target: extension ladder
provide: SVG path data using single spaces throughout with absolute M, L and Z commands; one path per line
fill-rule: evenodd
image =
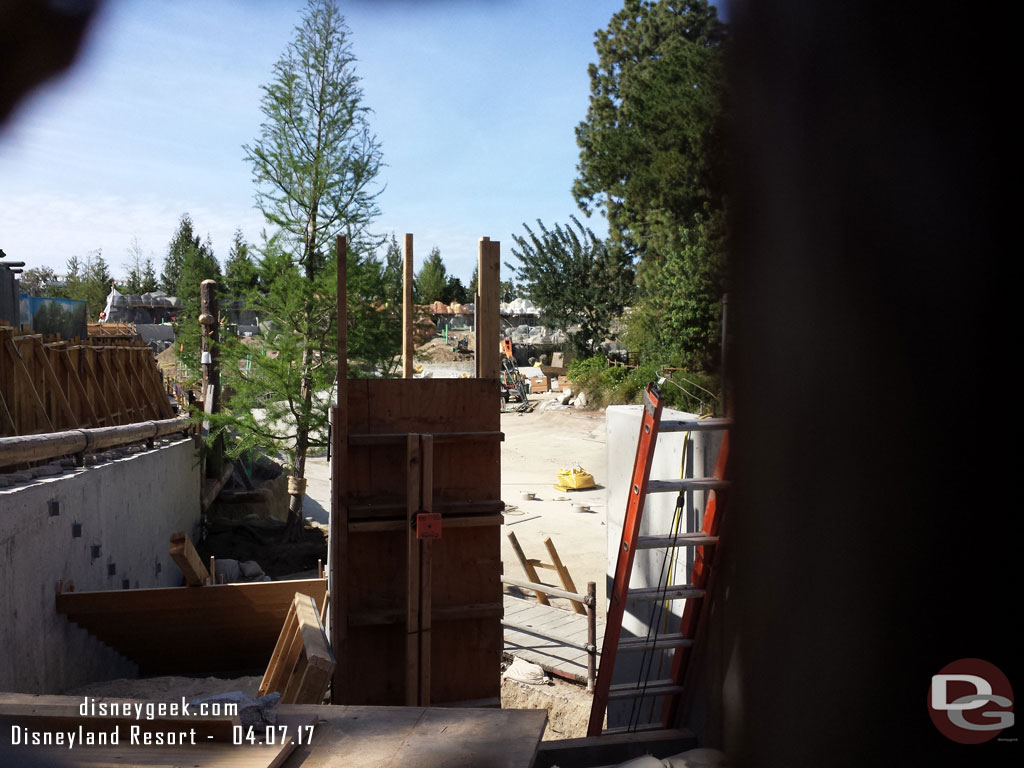
M 679 698 L 709 581 L 714 548 L 717 544 L 722 508 L 716 492 L 727 487 L 728 431 L 732 421 L 726 418 L 674 421 L 662 421 L 663 400 L 658 384 L 651 383 L 644 393 L 642 420 L 614 577 L 606 619 L 606 625 L 587 736 L 601 736 L 609 700 L 662 697 L 662 727 L 671 728 L 678 709 Z M 705 430 L 724 430 L 713 477 L 672 480 L 650 480 L 650 474 L 659 432 L 691 432 Z M 667 492 L 684 493 L 688 491 L 709 491 L 700 531 L 639 536 L 641 520 L 648 493 Z M 637 549 L 665 549 L 667 559 L 671 550 L 683 547 L 696 547 L 690 583 L 634 589 L 628 588 Z M 685 599 L 679 630 L 675 633 L 624 639 L 620 637 L 627 598 L 651 601 Z M 611 684 L 617 653 L 638 651 L 652 653 L 674 648 L 669 679 L 645 683 Z

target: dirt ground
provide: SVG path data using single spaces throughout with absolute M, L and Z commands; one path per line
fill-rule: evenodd
M 533 685 L 506 679 L 502 679 L 501 692 L 501 708 L 534 709 L 544 709 L 548 711 L 548 721 L 542 740 L 555 740 L 582 737 L 586 735 L 592 700 L 592 695 L 586 691 L 585 687 L 556 678 L 546 685 Z

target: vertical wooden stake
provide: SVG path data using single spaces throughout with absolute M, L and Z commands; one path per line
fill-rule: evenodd
M 403 268 L 403 304 L 402 309 L 403 331 L 403 378 L 413 378 L 414 372 L 414 351 L 413 328 L 414 316 L 413 293 L 414 282 L 413 269 L 413 235 L 407 233 L 404 237 Z
M 347 466 L 348 429 L 347 372 L 347 242 L 343 235 L 337 238 L 337 399 L 330 412 L 332 449 L 331 456 L 331 507 L 329 513 L 328 563 L 328 589 L 334 595 L 342 597 L 330 601 L 328 609 L 331 646 L 336 659 L 345 659 L 347 632 L 347 586 L 346 569 L 348 565 L 348 513 L 344 473 Z M 343 672 L 352 665 L 339 663 L 334 668 L 331 689 L 331 702 L 339 705 L 345 696 L 346 682 Z

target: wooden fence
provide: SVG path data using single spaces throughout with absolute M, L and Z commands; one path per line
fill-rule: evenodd
M 0 437 L 44 434 L 71 429 L 107 427 L 168 419 L 176 415 L 168 399 L 150 347 L 142 342 L 104 339 L 61 341 L 0 326 Z

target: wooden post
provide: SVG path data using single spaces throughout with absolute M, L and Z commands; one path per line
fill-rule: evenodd
M 413 267 L 413 235 L 408 233 L 404 235 L 403 268 L 403 304 L 402 309 L 403 331 L 403 378 L 413 378 L 414 372 L 414 343 L 413 332 L 414 316 L 413 293 L 414 282 Z
M 542 583 L 532 562 L 527 559 L 513 531 L 508 531 L 507 536 L 526 574 L 528 581 L 537 584 Z M 538 603 L 542 605 L 549 605 L 548 597 L 542 592 L 535 591 Z
M 207 414 L 217 413 L 219 406 L 220 386 L 218 360 L 219 354 L 217 347 L 219 340 L 219 313 L 216 281 L 208 279 L 203 281 L 200 286 L 200 312 L 199 321 L 201 329 L 201 364 L 204 398 L 209 398 L 213 402 L 204 402 L 204 409 Z M 210 478 L 218 478 L 223 471 L 223 441 L 219 438 L 207 453 L 205 477 Z
M 345 236 L 337 236 L 337 371 L 336 402 L 331 409 L 331 505 L 329 514 L 328 561 L 328 591 L 342 598 L 329 601 L 328 610 L 331 646 L 336 659 L 344 658 L 347 633 L 347 601 L 345 597 L 348 593 L 345 572 L 348 562 L 348 514 L 344 476 L 347 463 L 348 433 L 347 334 L 347 243 Z M 336 704 L 340 703 L 345 684 L 343 669 L 347 669 L 349 665 L 337 664 L 332 672 L 331 701 Z
M 498 379 L 500 367 L 499 356 L 499 308 L 500 290 L 499 277 L 500 255 L 500 243 L 483 236 L 479 241 L 478 258 L 478 292 L 475 309 L 476 323 L 476 374 L 477 378 Z
M 430 706 L 431 690 L 432 562 L 432 541 L 426 538 L 418 540 L 420 547 L 420 592 L 419 671 L 419 706 Z M 421 438 L 421 479 L 420 508 L 425 513 L 432 513 L 433 481 L 433 436 L 425 433 Z
M 551 538 L 548 536 L 544 538 L 544 543 L 551 558 L 554 569 L 558 574 L 564 589 L 568 592 L 576 593 L 577 589 L 566 566 L 562 562 Z M 582 603 L 575 601 L 570 601 L 575 612 L 581 615 L 585 614 L 586 610 Z
M 201 329 L 201 365 L 203 386 L 202 390 L 205 394 L 209 385 L 214 385 L 214 395 L 213 412 L 215 412 L 219 395 L 219 373 L 217 362 L 219 354 L 215 346 L 219 340 L 218 305 L 216 290 L 217 286 L 216 281 L 209 279 L 203 281 L 200 286 L 200 312 L 199 321 Z
M 420 648 L 419 634 L 420 630 L 420 542 L 416 534 L 416 516 L 420 509 L 422 472 L 422 460 L 419 434 L 412 433 L 407 435 L 406 481 L 406 505 L 408 525 L 407 530 L 407 578 L 406 681 L 405 700 L 406 706 L 417 706 L 419 702 L 420 660 L 419 656 Z

